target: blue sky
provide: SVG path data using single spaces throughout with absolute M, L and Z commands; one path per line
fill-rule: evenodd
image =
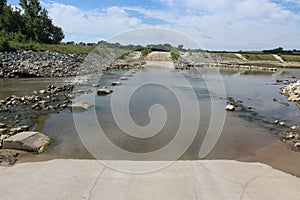
M 88 42 L 96 42 L 103 39 L 106 40 L 121 33 L 128 31 L 150 27 L 155 28 L 160 28 L 177 31 L 196 41 L 202 48 L 213 50 L 258 50 L 278 47 L 281 46 L 287 49 L 300 49 L 300 0 L 192 0 L 137 0 L 131 1 L 125 0 L 87 0 L 83 1 L 75 0 L 42 0 L 42 4 L 48 11 L 55 24 L 62 27 L 66 36 L 65 41 Z M 18 5 L 18 0 L 8 0 L 8 4 Z M 143 32 L 146 36 L 152 33 L 150 31 Z M 162 39 L 161 43 L 166 42 Z

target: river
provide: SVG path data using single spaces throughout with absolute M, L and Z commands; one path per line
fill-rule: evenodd
M 300 79 L 300 69 L 280 69 L 275 73 L 244 71 L 229 69 L 220 70 L 220 76 L 208 68 L 200 73 L 195 69 L 187 71 L 178 71 L 170 69 L 143 69 L 133 73 L 125 71 L 115 71 L 105 72 L 101 75 L 93 75 L 93 80 L 97 82 L 102 86 L 109 86 L 112 81 L 117 81 L 122 76 L 130 74 L 128 80 L 122 81 L 122 85 L 115 87 L 113 95 L 99 96 L 95 93 L 97 88 L 82 86 L 76 90 L 89 89 L 93 92 L 76 97 L 75 101 L 87 101 L 95 105 L 93 109 L 77 114 L 89 121 L 94 112 L 99 123 L 106 137 L 116 146 L 129 152 L 139 153 L 143 154 L 158 150 L 170 143 L 175 137 L 182 117 L 187 117 L 189 122 L 193 121 L 195 116 L 183 116 L 184 112 L 180 109 L 181 103 L 177 98 L 175 91 L 185 94 L 184 101 L 189 101 L 195 95 L 200 111 L 199 127 L 191 143 L 179 158 L 185 160 L 194 160 L 199 159 L 199 151 L 206 135 L 212 116 L 211 107 L 213 102 L 219 102 L 221 106 L 226 102 L 226 98 L 231 97 L 242 101 L 242 104 L 252 109 L 234 112 L 227 112 L 222 131 L 213 150 L 203 159 L 231 159 L 245 161 L 260 161 L 293 174 L 300 175 L 300 154 L 289 150 L 285 145 L 280 142 L 280 134 L 287 128 L 277 126 L 272 123 L 276 120 L 284 121 L 288 126 L 299 125 L 300 109 L 291 103 L 287 106 L 274 102 L 273 98 L 288 102 L 279 92 L 283 85 L 275 84 L 277 79 L 287 80 Z M 74 113 L 67 109 L 62 112 L 40 117 L 36 129 L 53 138 L 54 142 L 46 153 L 32 157 L 28 160 L 45 160 L 55 158 L 77 158 L 84 159 L 93 157 L 83 144 L 96 139 L 91 132 L 99 127 L 93 123 L 85 125 L 92 131 L 85 132 L 87 140 L 82 142 L 83 133 L 79 133 L 74 121 Z M 148 111 L 154 105 L 161 105 L 165 111 L 157 111 L 162 115 L 167 114 L 167 118 L 156 135 L 136 137 L 127 135 L 120 125 L 130 126 L 128 119 L 117 123 L 112 108 L 112 97 L 122 91 L 130 91 L 134 88 L 138 88 L 130 97 L 128 108 L 131 119 L 140 127 L 147 126 L 151 121 Z M 0 79 L 0 91 L 1 99 L 13 94 L 18 95 L 30 94 L 34 90 L 42 89 L 51 83 L 61 84 L 74 81 L 74 78 L 62 79 L 48 79 Z M 101 159 L 136 159 L 135 156 L 123 157 L 105 146 L 105 141 L 97 141 L 98 146 L 102 146 Z M 217 82 L 211 87 L 218 87 L 223 84 L 226 91 L 226 96 L 218 92 L 214 93 L 210 92 L 207 86 L 208 80 Z M 192 137 L 193 127 L 186 130 L 187 138 Z M 127 107 L 119 107 L 121 114 L 126 111 Z M 164 154 L 160 159 L 168 159 L 169 154 Z M 221 112 L 225 109 L 220 106 L 215 108 Z M 193 102 L 185 108 L 192 109 Z M 162 117 L 158 114 L 151 117 L 157 118 Z M 177 147 L 184 149 L 185 143 Z M 157 127 L 162 125 L 158 122 Z

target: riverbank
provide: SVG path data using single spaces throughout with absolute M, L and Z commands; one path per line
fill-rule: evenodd
M 5 187 L 0 188 L 1 196 L 4 199 L 21 199 L 25 200 L 34 198 L 41 199 L 146 199 L 194 199 L 222 199 L 226 200 L 255 199 L 270 199 L 279 200 L 283 199 L 298 200 L 300 184 L 300 179 L 274 169 L 266 165 L 258 163 L 242 163 L 235 161 L 217 160 L 219 161 L 177 161 L 168 167 L 155 172 L 142 174 L 122 173 L 101 164 L 101 162 L 93 160 L 54 160 L 45 162 L 19 164 L 9 168 L 0 167 L 1 172 L 0 178 Z M 117 161 L 120 165 L 138 167 L 138 169 L 146 169 L 157 166 L 157 162 L 141 162 Z
M 83 62 L 86 56 L 84 55 L 80 55 L 64 54 L 53 52 L 45 51 L 47 52 L 22 51 L 17 51 L 15 52 L 0 52 L 0 61 L 1 59 L 0 68 L 0 78 L 11 78 L 34 77 L 62 77 L 75 76 L 80 74 L 80 66 Z

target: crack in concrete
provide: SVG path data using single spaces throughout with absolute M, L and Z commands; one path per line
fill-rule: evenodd
M 237 182 L 233 180 L 227 178 L 215 173 L 215 172 L 209 169 L 208 167 L 204 166 L 204 164 L 203 163 L 199 163 L 201 166 L 203 168 L 212 174 L 226 181 L 227 181 L 240 185 L 244 186 L 242 185 L 245 185 L 239 182 Z
M 88 200 L 91 200 L 91 198 L 93 191 L 95 188 L 98 182 L 103 174 L 107 167 L 106 165 L 103 170 L 100 172 L 95 181 L 89 192 Z
M 246 190 L 250 183 L 254 181 L 261 176 L 259 175 L 258 175 L 254 177 L 245 184 L 244 185 L 242 189 L 242 192 L 240 196 L 240 200 L 244 199 L 244 195 Z

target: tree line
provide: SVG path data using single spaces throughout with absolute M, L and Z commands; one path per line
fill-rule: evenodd
M 289 50 L 285 50 L 281 47 L 280 47 L 273 49 L 269 50 L 265 50 L 261 51 L 264 53 L 279 54 L 295 54 L 300 53 L 300 51 L 296 50 L 297 49 Z
M 20 0 L 19 3 L 20 8 L 11 6 L 7 4 L 7 0 L 0 0 L 0 49 L 5 50 L 8 46 L 8 41 L 25 42 L 33 42 L 51 44 L 56 44 L 62 41 L 65 38 L 62 28 L 54 25 L 52 19 L 48 15 L 47 10 L 41 7 L 39 0 Z

